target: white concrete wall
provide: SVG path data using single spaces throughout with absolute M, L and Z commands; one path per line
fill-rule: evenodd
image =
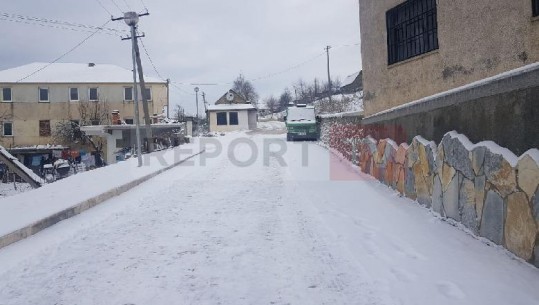
M 242 130 L 250 130 L 249 119 L 249 112 L 246 110 L 239 110 L 237 111 L 209 111 L 209 121 L 210 119 L 209 126 L 210 132 L 226 132 Z M 227 123 L 229 124 L 230 122 L 229 116 L 229 112 L 238 112 L 238 125 L 221 125 L 217 125 L 217 112 L 227 112 Z

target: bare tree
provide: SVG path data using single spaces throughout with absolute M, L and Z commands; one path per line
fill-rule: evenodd
M 80 121 L 80 125 L 99 125 L 106 124 L 110 123 L 110 111 L 107 101 L 100 101 L 96 102 L 92 101 L 81 101 L 78 106 Z
M 266 106 L 270 112 L 273 118 L 273 114 L 279 111 L 279 101 L 272 95 L 266 99 L 265 102 Z
M 181 122 L 185 121 L 185 109 L 180 105 L 176 105 L 174 109 L 173 116 L 173 118 L 179 122 Z
M 248 101 L 256 107 L 259 97 L 254 87 L 250 81 L 245 79 L 245 77 L 241 74 L 240 74 L 233 83 L 233 88 L 231 88 L 243 98 Z
M 67 120 L 61 121 L 56 124 L 52 132 L 52 138 L 58 143 L 68 145 L 78 144 L 81 145 L 91 145 L 96 154 L 96 161 L 97 165 L 102 164 L 101 156 L 103 151 L 103 141 L 99 138 L 95 139 L 92 137 L 85 134 L 80 128 L 80 126 L 89 125 L 100 125 L 110 123 L 110 111 L 106 101 L 100 101 L 96 102 L 92 101 L 81 101 L 78 105 L 79 115 L 80 121 L 72 120 L 73 121 Z
M 284 110 L 293 100 L 292 95 L 289 89 L 287 88 L 286 87 L 281 95 L 280 94 L 279 101 L 279 110 Z

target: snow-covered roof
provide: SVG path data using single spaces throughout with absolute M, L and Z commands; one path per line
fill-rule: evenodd
M 342 82 L 341 87 L 347 86 L 353 83 L 355 80 L 359 75 L 361 71 L 358 72 L 353 74 L 346 77 L 346 79 Z
M 314 107 L 289 107 L 287 111 L 287 122 L 292 123 L 309 122 L 313 122 L 316 120 Z
M 68 63 L 53 63 L 53 64 L 37 62 L 5 70 L 0 71 L 0 83 L 94 83 L 133 83 L 133 78 L 132 70 L 109 64 Z M 167 82 L 156 78 L 144 76 L 147 83 L 165 83 Z M 32 75 L 31 74 L 41 69 L 42 70 Z
M 251 104 L 221 104 L 217 105 L 209 105 L 207 108 L 208 111 L 230 110 L 256 110 L 256 108 Z

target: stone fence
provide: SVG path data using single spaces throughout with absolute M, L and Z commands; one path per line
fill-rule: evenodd
M 321 140 L 323 144 L 338 152 L 361 168 L 361 170 L 402 194 L 439 214 L 462 224 L 474 234 L 485 238 L 504 247 L 519 257 L 539 268 L 539 149 L 530 149 L 520 157 L 492 142 L 471 143 L 466 136 L 453 132 L 447 132 L 438 145 L 419 136 L 414 137 L 410 145 L 405 143 L 398 145 L 391 139 L 376 140 L 369 136 L 370 132 L 349 119 L 342 123 L 338 118 L 322 119 L 321 130 Z

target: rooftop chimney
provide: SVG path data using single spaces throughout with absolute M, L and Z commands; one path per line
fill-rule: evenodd
M 118 110 L 113 110 L 112 113 L 112 125 L 121 125 L 121 119 L 120 114 Z

